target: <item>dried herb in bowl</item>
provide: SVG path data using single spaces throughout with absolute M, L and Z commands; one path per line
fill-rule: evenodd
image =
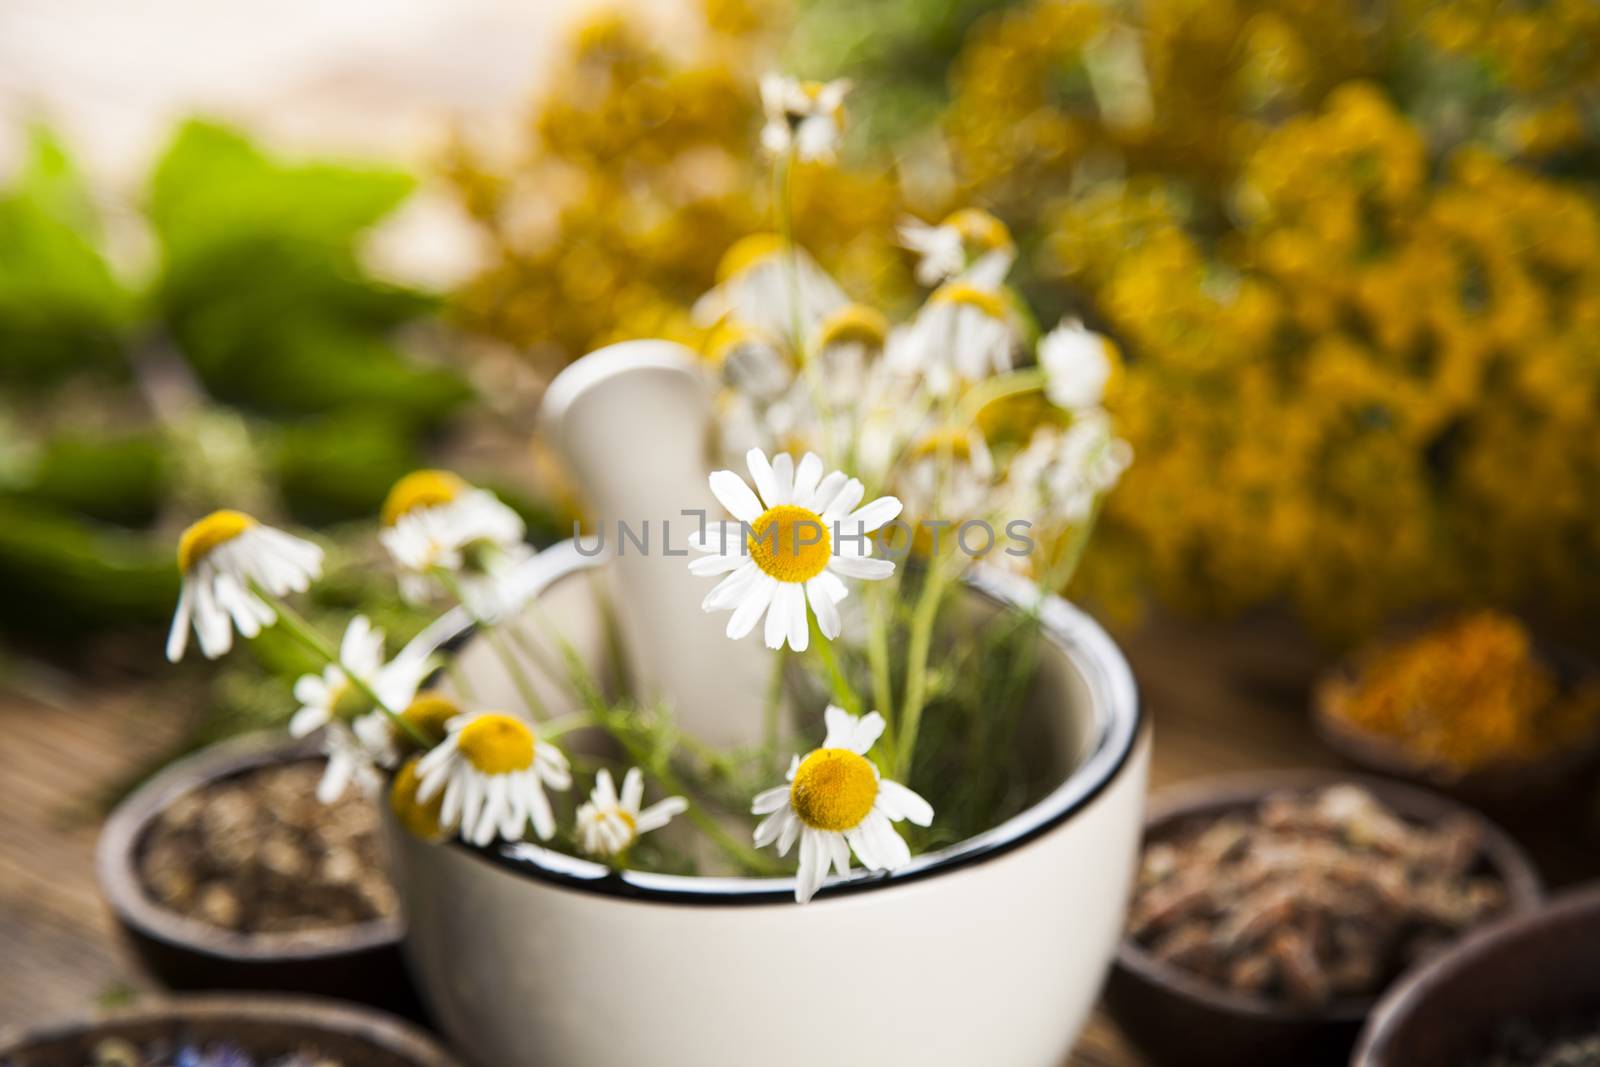
M 286 933 L 336 927 L 387 917 L 397 910 L 397 898 L 383 866 L 376 807 L 360 791 L 352 790 L 330 805 L 323 805 L 315 796 L 323 765 L 319 760 L 259 767 L 236 776 L 212 782 L 178 798 L 157 817 L 146 834 L 138 858 L 139 876 L 154 899 L 175 912 L 230 930 L 248 933 Z
M 1146 848 L 1129 922 L 1129 935 L 1154 957 L 1231 990 L 1310 1008 L 1374 995 L 1404 967 L 1505 907 L 1505 888 L 1497 878 L 1480 875 L 1481 843 L 1476 824 L 1450 819 L 1426 827 L 1410 823 L 1357 785 L 1334 785 L 1312 792 L 1273 793 L 1251 809 L 1187 825 Z
M 1591 685 L 1567 692 L 1552 668 L 1539 657 L 1533 637 L 1517 619 L 1489 610 L 1453 617 L 1409 638 L 1377 646 L 1359 658 L 1351 672 L 1328 680 L 1321 693 L 1323 712 L 1342 728 L 1396 745 L 1418 764 L 1458 775 L 1493 765 L 1531 763 L 1549 755 L 1581 746 L 1600 729 L 1600 691 Z

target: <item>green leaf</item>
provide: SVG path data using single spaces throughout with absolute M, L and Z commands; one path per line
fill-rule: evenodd
M 120 436 L 60 435 L 46 442 L 30 476 L 17 492 L 18 497 L 107 522 L 133 526 L 153 522 L 168 486 L 168 470 L 164 442 L 156 432 Z
M 277 465 L 282 497 L 290 513 L 300 522 L 318 524 L 375 516 L 389 487 L 401 476 L 421 464 L 421 456 L 402 427 L 390 419 L 371 415 L 344 415 L 299 425 L 287 430 L 278 452 Z
M 98 222 L 85 187 L 60 143 L 41 127 L 33 131 L 29 158 L 13 185 L 0 195 L 0 383 L 35 386 L 57 382 L 85 368 L 118 374 L 125 371 L 124 343 L 132 308 L 132 296 L 118 283 L 98 246 Z
M 178 594 L 178 577 L 172 552 L 138 535 L 102 527 L 44 505 L 0 497 L 0 586 L 7 594 L 0 598 L 0 628 L 40 637 L 65 637 L 131 625 L 160 623 L 170 616 Z
M 162 247 L 164 268 L 154 299 L 169 331 L 209 392 L 218 400 L 274 417 L 321 416 L 338 409 L 382 410 L 414 431 L 433 427 L 470 395 L 463 381 L 449 371 L 415 366 L 390 343 L 394 331 L 437 307 L 432 297 L 370 278 L 361 267 L 356 244 L 365 230 L 391 212 L 414 187 L 411 177 L 388 169 L 328 164 L 289 164 L 271 158 L 240 134 L 209 122 L 190 122 L 181 129 L 155 171 L 149 190 L 149 211 Z
M 394 210 L 414 190 L 414 179 L 401 172 L 373 166 L 317 164 L 283 164 L 271 159 L 239 132 L 211 122 L 195 120 L 183 124 L 157 166 L 149 186 L 148 213 L 171 265 L 255 235 L 274 234 L 334 249 L 346 249 L 364 231 Z

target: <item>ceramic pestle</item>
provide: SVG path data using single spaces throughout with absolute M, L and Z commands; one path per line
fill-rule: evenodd
M 607 346 L 574 362 L 551 381 L 540 410 L 540 432 L 564 460 L 580 488 L 600 546 L 589 542 L 586 552 L 598 552 L 610 561 L 611 591 L 631 674 L 641 696 L 661 695 L 669 700 L 680 725 L 701 740 L 720 746 L 754 744 L 760 737 L 763 699 L 774 663 L 756 633 L 737 643 L 725 636 L 727 613 L 705 614 L 700 603 L 716 580 L 690 575 L 687 541 L 702 520 L 686 511 L 703 511 L 707 522 L 727 518 L 708 488 L 711 385 L 695 355 L 681 344 L 643 339 Z

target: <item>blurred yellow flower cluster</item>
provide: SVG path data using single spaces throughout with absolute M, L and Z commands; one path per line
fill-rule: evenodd
M 1554 0 L 1538 4 L 1509 3 L 1504 0 L 1410 0 L 1408 13 L 1419 22 L 1429 42 L 1446 53 L 1462 58 L 1510 87 L 1519 98 L 1499 117 L 1502 137 L 1518 150 L 1535 157 L 1572 149 L 1586 138 L 1584 113 L 1600 84 L 1600 7 L 1589 0 Z
M 903 155 L 925 219 L 969 204 L 996 212 L 1017 237 L 1018 281 L 1047 320 L 1073 313 L 1114 336 L 1128 361 L 1114 407 L 1138 458 L 1109 507 L 1081 582 L 1095 596 L 1151 585 L 1166 599 L 1213 611 L 1287 599 L 1323 630 L 1352 634 L 1414 604 L 1600 595 L 1600 298 L 1600 206 L 1580 180 L 1600 156 L 1593 101 L 1600 86 L 1600 4 L 1555 0 L 1534 7 L 1495 0 L 1403 0 L 1378 18 L 1358 0 L 1028 0 L 1000 8 L 976 24 L 952 68 L 941 151 Z M 461 144 L 449 167 L 462 198 L 497 250 L 493 264 L 458 297 L 457 312 L 472 327 L 532 351 L 552 368 L 608 340 L 663 335 L 715 352 L 729 349 L 693 326 L 688 308 L 712 283 L 723 250 L 774 223 L 759 141 L 758 76 L 774 66 L 788 15 L 762 0 L 704 0 L 704 31 L 690 51 L 670 51 L 634 19 L 602 17 L 584 27 L 510 157 Z M 888 243 L 907 207 L 894 167 L 863 171 L 859 144 L 841 167 L 797 166 L 793 187 L 797 236 L 854 298 L 897 311 L 911 292 L 906 255 Z M 1009 401 L 992 418 L 1019 416 Z
M 1146 0 L 1134 18 L 1085 0 L 1042 0 L 1000 13 L 976 30 L 958 66 L 949 129 L 966 196 L 1001 209 L 1025 235 L 1030 215 L 1044 224 L 1029 265 L 1043 285 L 1067 282 L 1075 309 L 1112 332 L 1129 356 L 1119 417 L 1139 459 L 1109 504 L 1110 531 L 1120 530 L 1139 570 L 1170 597 L 1213 609 L 1287 597 L 1326 630 L 1355 632 L 1402 608 L 1427 601 L 1600 595 L 1600 342 L 1600 212 L 1589 190 L 1533 163 L 1502 135 L 1506 114 L 1530 113 L 1557 85 L 1538 74 L 1547 67 L 1592 80 L 1600 42 L 1595 6 L 1555 2 L 1536 18 L 1465 0 L 1375 24 L 1347 3 L 1294 0 L 1245 3 Z M 1415 115 L 1447 114 L 1425 92 L 1404 112 L 1378 80 L 1400 49 L 1426 49 L 1447 14 L 1458 21 L 1450 52 L 1412 60 L 1415 79 L 1474 55 L 1489 81 L 1472 102 L 1482 115 L 1434 124 Z
M 686 53 L 668 48 L 636 15 L 602 15 L 581 27 L 518 143 L 509 153 L 460 140 L 447 161 L 447 175 L 493 248 L 492 262 L 455 301 L 458 315 L 468 327 L 526 349 L 551 368 L 604 343 L 638 337 L 665 337 L 698 346 L 704 339 L 687 312 L 694 299 L 712 284 L 720 255 L 742 235 L 773 227 L 766 165 L 755 152 L 762 115 L 757 83 L 772 52 L 761 43 L 773 30 L 774 7 L 759 0 L 706 0 L 699 43 Z M 872 296 L 907 289 L 906 263 L 888 242 L 901 202 L 893 175 L 801 164 L 792 180 L 798 240 L 827 253 L 824 264 L 855 291 Z

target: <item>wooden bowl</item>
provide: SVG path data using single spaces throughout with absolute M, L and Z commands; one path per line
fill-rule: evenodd
M 414 1027 L 370 1009 L 315 999 L 237 995 L 176 997 L 67 1023 L 0 1034 L 0 1062 L 12 1067 L 79 1067 L 92 1062 L 97 1044 L 116 1037 L 136 1043 L 231 1042 L 254 1054 L 262 1065 L 302 1046 L 324 1053 L 346 1067 L 461 1067 L 459 1061 Z
M 1497 1027 L 1516 1019 L 1557 1024 L 1570 1017 L 1594 1019 L 1600 1009 L 1600 884 L 1561 896 L 1535 913 L 1507 917 L 1483 928 L 1397 983 L 1376 1007 L 1351 1062 L 1353 1067 L 1456 1067 L 1488 1052 Z
M 97 847 L 97 871 L 103 895 L 145 967 L 167 987 L 180 990 L 251 989 L 323 995 L 358 1001 L 421 1019 L 421 1005 L 411 985 L 399 950 L 404 924 L 396 917 L 303 932 L 249 934 L 229 930 L 172 911 L 149 895 L 137 866 L 147 832 L 158 815 L 178 798 L 210 783 L 273 765 L 323 759 L 314 744 L 287 741 L 275 734 L 243 738 L 210 747 L 171 765 L 121 801 L 103 828 Z
M 1428 786 L 1470 804 L 1513 817 L 1548 805 L 1564 796 L 1600 758 L 1600 721 L 1584 742 L 1529 761 L 1502 761 L 1466 770 L 1426 762 L 1391 737 L 1358 727 L 1333 711 L 1334 694 L 1354 680 L 1377 644 L 1326 672 L 1313 689 L 1312 712 L 1314 728 L 1325 744 L 1343 759 L 1364 770 Z M 1544 641 L 1536 644 L 1538 657 L 1555 673 L 1563 697 L 1570 697 L 1578 686 L 1595 675 L 1592 665 L 1577 654 Z M 1394 632 L 1384 644 L 1414 636 L 1420 627 Z
M 1242 1064 L 1343 1064 L 1376 997 L 1338 1001 L 1319 1009 L 1306 1009 L 1258 996 L 1227 990 L 1172 964 L 1159 961 L 1130 937 L 1123 937 L 1107 987 L 1106 1004 L 1128 1038 L 1157 1063 L 1193 1067 L 1238 1067 Z M 1256 807 L 1265 796 L 1284 791 L 1307 792 L 1338 783 L 1358 784 L 1409 821 L 1429 823 L 1460 816 L 1476 822 L 1482 834 L 1482 866 L 1504 881 L 1510 913 L 1524 913 L 1538 906 L 1542 895 L 1539 877 L 1518 846 L 1486 819 L 1442 796 L 1384 780 L 1345 776 L 1325 771 L 1303 770 L 1231 776 L 1166 789 L 1152 797 L 1145 823 L 1145 842 L 1161 839 L 1189 824 Z

